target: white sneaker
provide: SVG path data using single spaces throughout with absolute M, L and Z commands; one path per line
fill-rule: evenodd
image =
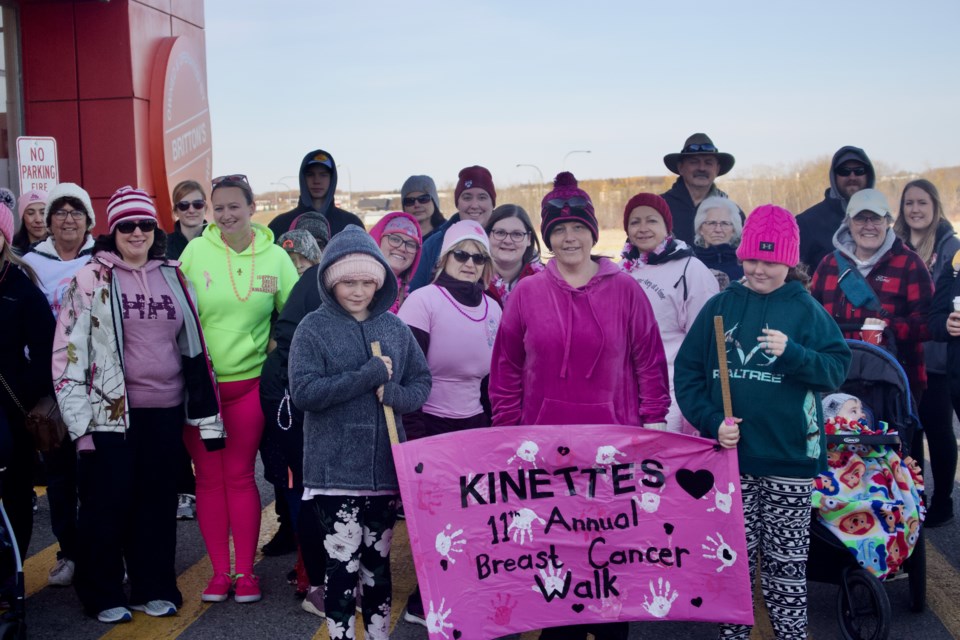
M 193 520 L 196 516 L 196 503 L 195 496 L 188 494 L 179 494 L 178 498 L 177 519 L 180 520 Z
M 74 561 L 61 557 L 50 571 L 48 577 L 48 585 L 55 586 L 70 586 L 74 577 L 75 567 Z
M 177 608 L 172 602 L 164 600 L 151 600 L 144 604 L 140 605 L 130 605 L 131 610 L 143 612 L 152 617 L 165 617 L 177 614 Z
M 130 622 L 132 619 L 132 614 L 126 607 L 116 607 L 114 608 L 108 609 L 101 611 L 96 618 L 101 622 L 114 624 L 115 623 Z

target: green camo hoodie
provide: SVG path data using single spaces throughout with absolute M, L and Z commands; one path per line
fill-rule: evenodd
M 193 284 L 196 291 L 200 320 L 218 382 L 245 380 L 258 377 L 266 355 L 273 310 L 281 311 L 299 274 L 286 252 L 275 244 L 272 232 L 264 225 L 252 224 L 254 242 L 238 254 L 224 244 L 219 227 L 211 222 L 201 236 L 188 244 L 180 258 L 182 271 Z M 233 274 L 228 272 L 228 254 Z M 251 270 L 254 276 L 251 292 Z M 239 300 L 249 294 L 245 302 Z
M 734 283 L 707 302 L 687 334 L 675 362 L 676 397 L 683 415 L 704 435 L 715 438 L 724 417 L 714 329 L 714 316 L 723 316 L 734 417 L 741 418 L 738 454 L 741 473 L 763 476 L 812 478 L 825 468 L 825 447 L 822 410 L 818 392 L 834 390 L 844 381 L 851 358 L 850 351 L 834 321 L 799 282 L 791 281 L 769 294 L 759 294 L 739 283 Z M 789 339 L 781 357 L 767 355 L 757 346 L 764 327 L 782 331 Z

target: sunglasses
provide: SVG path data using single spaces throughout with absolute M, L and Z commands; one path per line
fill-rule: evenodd
M 149 233 L 155 231 L 157 227 L 157 223 L 152 220 L 140 220 L 138 221 L 124 221 L 117 223 L 115 230 L 124 234 L 132 234 L 138 228 L 145 233 Z
M 417 251 L 419 245 L 414 240 L 405 240 L 402 236 L 395 234 L 389 234 L 385 236 L 390 247 L 397 249 L 402 247 L 409 252 L 413 252 Z
M 222 184 L 233 183 L 237 183 L 245 185 L 249 187 L 249 182 L 247 176 L 242 174 L 233 174 L 217 177 L 212 179 L 212 186 L 215 187 Z
M 450 253 L 456 261 L 460 263 L 464 264 L 471 259 L 474 265 L 482 267 L 487 263 L 488 257 L 482 254 L 476 253 L 471 253 L 461 250 L 455 250 Z
M 202 210 L 205 208 L 206 204 L 205 200 L 201 199 L 196 199 L 198 200 L 188 201 L 184 200 L 176 203 L 176 209 L 181 212 L 186 212 L 192 207 L 197 210 Z
M 685 147 L 682 153 L 694 153 L 703 152 L 714 153 L 719 150 L 712 144 L 690 144 Z
M 584 208 L 589 204 L 591 204 L 590 201 L 584 198 L 578 196 L 566 199 L 552 199 L 547 201 L 547 205 L 558 209 L 562 209 L 568 206 L 572 208 Z
M 416 203 L 425 204 L 429 203 L 432 199 L 430 195 L 426 194 L 421 195 L 416 197 L 405 197 L 401 200 L 404 207 L 408 207 L 412 206 Z
M 866 168 L 861 166 L 852 168 L 839 167 L 834 170 L 835 174 L 841 177 L 847 177 L 852 174 L 856 176 L 864 176 L 867 172 Z

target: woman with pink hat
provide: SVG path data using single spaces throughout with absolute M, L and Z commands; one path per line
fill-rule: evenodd
M 673 237 L 673 221 L 669 207 L 664 199 L 652 193 L 638 193 L 625 205 L 623 223 L 628 238 L 622 252 L 620 268 L 631 276 L 640 285 L 653 309 L 664 346 L 670 383 L 671 407 L 667 415 L 667 431 L 694 433 L 694 429 L 683 418 L 674 398 L 673 362 L 688 329 L 707 300 L 719 291 L 718 281 L 713 274 L 694 254 L 692 249 L 684 242 Z
M 11 242 L 12 248 L 20 255 L 27 253 L 32 245 L 42 241 L 47 237 L 48 231 L 44 218 L 47 195 L 46 191 L 32 190 L 21 195 L 17 207 L 21 223 L 20 228 Z
M 426 357 L 433 379 L 433 385 L 428 398 L 421 409 L 403 417 L 408 440 L 461 430 L 488 427 L 491 422 L 482 397 L 482 383 L 490 372 L 491 355 L 501 317 L 500 306 L 484 292 L 489 284 L 493 269 L 489 242 L 481 223 L 471 220 L 463 220 L 452 225 L 444 232 L 438 267 L 431 284 L 411 293 L 397 314 L 411 329 Z M 426 626 L 426 618 L 418 589 L 409 598 L 403 619 Z
M 688 332 L 675 361 L 676 398 L 684 416 L 702 435 L 717 439 L 722 448 L 737 448 L 749 560 L 751 592 L 760 547 L 765 551 L 761 569 L 764 597 L 777 638 L 806 638 L 807 619 L 805 566 L 809 547 L 812 480 L 826 468 L 826 450 L 820 392 L 836 390 L 844 380 L 852 356 L 836 324 L 805 288 L 806 274 L 796 268 L 799 261 L 799 229 L 792 213 L 776 205 L 763 205 L 748 216 L 737 253 L 744 266 L 745 281 L 734 283 L 706 303 Z M 718 315 L 723 318 L 733 415 L 725 415 L 720 380 L 715 374 L 719 368 L 713 320 Z M 722 625 L 720 637 L 747 640 L 752 628 L 744 625 Z
M 594 425 L 615 424 L 663 430 L 670 402 L 664 349 L 649 302 L 634 281 L 608 259 L 590 255 L 600 235 L 592 201 L 569 172 L 556 176 L 553 189 L 542 201 L 541 230 L 546 248 L 555 254 L 542 273 L 521 280 L 512 291 L 493 352 L 489 389 L 495 426 L 536 425 Z M 585 638 L 588 632 L 600 640 L 626 639 L 626 622 L 547 629 L 540 639 Z
M 107 201 L 107 233 L 97 239 L 92 260 L 78 271 L 65 294 L 55 336 L 52 367 L 58 404 L 77 452 L 79 507 L 75 587 L 86 612 L 105 624 L 131 621 L 131 609 L 158 617 L 174 615 L 182 603 L 174 566 L 176 546 L 177 470 L 184 429 L 195 430 L 210 449 L 223 448 L 224 438 L 218 395 L 193 294 L 176 262 L 167 262 L 165 239 L 152 198 L 142 190 L 123 186 Z M 130 596 L 124 590 L 124 574 L 129 576 Z
M 420 226 L 413 214 L 396 211 L 387 214 L 370 230 L 370 234 L 377 243 L 390 265 L 392 273 L 396 277 L 399 289 L 397 299 L 389 310 L 396 314 L 409 294 L 409 284 L 418 268 L 422 251 L 423 240 Z

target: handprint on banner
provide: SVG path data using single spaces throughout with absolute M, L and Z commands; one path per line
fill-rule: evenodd
M 587 608 L 592 612 L 598 614 L 601 618 L 606 619 L 619 620 L 624 600 L 626 600 L 627 592 L 625 589 L 621 589 L 620 595 L 607 598 L 601 598 L 599 607 L 591 604 Z
M 715 495 L 715 507 L 709 508 L 706 510 L 709 512 L 713 512 L 718 510 L 726 514 L 730 513 L 732 506 L 732 496 L 735 492 L 736 487 L 731 481 L 728 485 L 727 493 L 723 493 L 716 487 L 714 487 Z
M 669 580 L 665 582 L 661 576 L 657 581 L 657 587 L 655 588 L 652 578 L 649 582 L 649 586 L 652 597 L 652 601 L 649 603 L 645 594 L 642 606 L 648 613 L 656 618 L 664 618 L 668 615 L 673 602 L 676 600 L 679 595 L 678 591 L 674 589 L 671 596 L 671 586 Z
M 532 588 L 535 592 L 540 592 L 548 603 L 557 597 L 565 599 L 572 581 L 572 573 L 568 570 L 564 570 L 552 563 L 545 568 L 539 570 L 539 576 L 534 576 L 535 584 Z
M 659 493 L 649 492 L 643 492 L 638 496 L 634 495 L 632 499 L 640 509 L 647 513 L 655 513 L 658 509 L 660 505 L 660 501 L 661 497 Z
M 719 560 L 721 564 L 716 568 L 716 572 L 720 572 L 725 568 L 732 566 L 736 562 L 737 556 L 736 551 L 726 543 L 721 534 L 717 531 L 715 540 L 712 536 L 708 535 L 706 539 L 710 544 L 705 543 L 701 545 L 704 550 L 708 552 L 703 554 L 703 558 Z
M 448 523 L 444 529 L 437 534 L 435 541 L 435 548 L 438 553 L 453 565 L 456 561 L 449 553 L 463 553 L 462 546 L 466 544 L 466 540 L 462 539 L 454 540 L 463 533 L 463 529 L 459 529 L 451 533 L 452 525 Z
M 498 625 L 509 625 L 513 610 L 517 607 L 519 600 L 515 599 L 508 593 L 506 594 L 498 594 L 495 600 L 491 600 L 490 603 L 494 610 L 492 616 L 488 616 L 488 619 Z
M 441 634 L 445 638 L 450 638 L 444 629 L 453 628 L 453 624 L 446 622 L 447 617 L 452 613 L 452 609 L 443 610 L 445 603 L 445 598 L 441 598 L 440 605 L 435 609 L 432 599 L 429 604 L 429 610 L 426 619 L 427 632 L 432 634 L 437 633 Z
M 598 447 L 595 460 L 596 464 L 602 466 L 609 466 L 617 463 L 616 456 L 625 456 L 626 454 L 620 451 L 613 446 L 609 445 L 606 445 Z
M 522 508 L 513 513 L 513 517 L 508 528 L 508 533 L 512 531 L 512 538 L 514 542 L 518 542 L 523 545 L 527 536 L 531 542 L 534 540 L 533 529 L 532 525 L 534 521 L 539 522 L 540 525 L 545 525 L 546 521 L 529 508 Z
M 418 481 L 417 502 L 417 508 L 422 511 L 426 511 L 431 515 L 436 515 L 437 511 L 442 505 L 443 487 L 437 483 L 429 483 L 422 481 Z
M 523 441 L 517 450 L 515 455 L 511 456 L 507 461 L 508 465 L 513 463 L 518 457 L 521 461 L 531 463 L 534 468 L 537 468 L 536 459 L 537 455 L 539 452 L 539 447 L 534 441 Z

